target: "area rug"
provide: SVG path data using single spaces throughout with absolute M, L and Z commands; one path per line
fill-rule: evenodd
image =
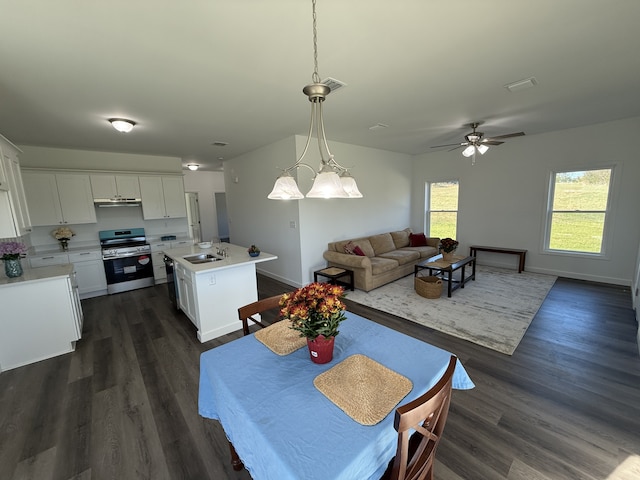
M 549 275 L 526 272 L 518 273 L 516 271 L 479 265 L 476 271 L 476 280 L 468 282 L 464 288 L 454 291 L 451 298 L 447 297 L 446 283 L 443 283 L 443 293 L 439 299 L 430 299 L 422 297 L 415 292 L 413 274 L 368 292 L 361 291 L 347 292 L 346 299 L 404 318 L 456 337 L 464 339 L 511 356 L 518 345 L 557 277 Z

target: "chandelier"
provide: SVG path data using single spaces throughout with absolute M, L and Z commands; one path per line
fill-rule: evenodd
M 354 179 L 346 168 L 336 162 L 334 156 L 330 151 L 326 138 L 324 126 L 322 106 L 326 97 L 331 91 L 330 87 L 321 82 L 318 72 L 317 47 L 316 0 L 312 0 L 313 26 L 314 70 L 312 76 L 312 83 L 303 88 L 303 92 L 308 98 L 311 103 L 311 114 L 309 131 L 304 149 L 297 161 L 291 166 L 283 170 L 276 180 L 274 188 L 267 198 L 281 200 L 302 199 L 304 197 L 291 173 L 301 167 L 306 167 L 314 173 L 312 189 L 306 194 L 306 198 L 362 198 Z M 317 139 L 321 162 L 318 173 L 309 165 L 302 162 L 308 150 L 314 132 Z

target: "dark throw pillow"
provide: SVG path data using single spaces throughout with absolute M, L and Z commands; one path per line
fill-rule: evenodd
M 356 245 L 353 250 L 353 253 L 356 255 L 361 256 L 365 256 L 365 254 L 362 249 L 358 246 Z
M 409 237 L 410 246 L 413 247 L 427 246 L 427 241 L 426 237 L 424 233 L 420 233 L 418 234 L 410 234 Z

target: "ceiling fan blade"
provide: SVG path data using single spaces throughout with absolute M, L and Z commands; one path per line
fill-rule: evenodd
M 499 145 L 504 143 L 504 142 L 487 139 L 484 140 L 480 142 L 481 144 L 490 145 Z
M 468 145 L 466 144 L 459 144 L 459 145 L 451 149 L 450 149 L 446 151 L 451 151 L 456 150 L 462 147 Z
M 457 143 L 441 145 L 433 146 L 429 148 L 436 148 L 447 147 L 456 146 L 456 148 L 462 146 L 468 145 L 467 141 L 463 143 Z
M 502 139 L 520 136 L 524 136 L 526 134 L 523 132 L 515 132 L 517 133 L 513 133 L 502 135 L 492 137 L 488 137 L 484 140 L 486 141 L 490 141 L 498 139 Z

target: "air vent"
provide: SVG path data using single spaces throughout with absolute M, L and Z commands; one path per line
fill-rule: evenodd
M 214 146 L 221 147 L 227 146 L 229 144 L 226 142 L 219 141 L 215 141 L 211 144 Z
M 381 123 L 378 123 L 374 125 L 369 127 L 369 130 L 374 131 L 385 129 L 389 127 L 389 125 Z
M 331 77 L 328 77 L 320 82 L 325 85 L 326 85 L 330 88 L 332 93 L 336 92 L 338 90 L 347 85 L 347 84 Z
M 518 81 L 505 85 L 503 86 L 511 92 L 516 92 L 534 87 L 537 83 L 536 77 L 531 77 L 526 79 Z

